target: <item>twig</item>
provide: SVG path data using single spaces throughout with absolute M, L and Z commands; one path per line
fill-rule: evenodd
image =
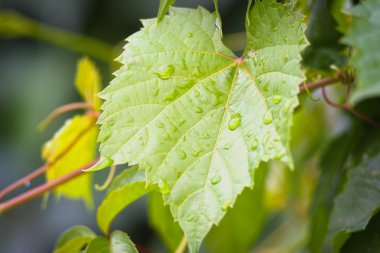
M 335 83 L 339 81 L 339 77 L 337 76 L 333 76 L 335 77 L 330 77 L 324 78 L 313 82 L 305 83 L 307 84 L 301 83 L 299 87 L 301 93 L 307 92 L 307 90 L 311 90 L 330 85 Z
M 84 109 L 90 110 L 94 107 L 91 104 L 83 102 L 74 102 L 76 103 L 72 103 L 61 106 L 56 109 L 50 114 L 38 125 L 38 129 L 41 130 L 45 129 L 53 120 L 63 113 L 68 112 L 73 110 Z
M 0 204 L 0 214 L 2 214 L 11 209 L 21 204 L 33 199 L 54 188 L 65 183 L 66 182 L 83 174 L 84 174 L 83 170 L 87 169 L 94 165 L 99 159 L 98 158 L 93 161 L 75 170 L 70 173 L 63 176 L 54 180 L 48 182 L 35 188 L 28 191 L 9 200 L 5 202 Z
M 116 165 L 112 165 L 114 166 L 111 166 L 109 173 L 105 182 L 101 185 L 97 184 L 95 185 L 95 189 L 98 191 L 102 191 L 106 189 L 111 183 L 116 171 Z
M 45 164 L 39 168 L 26 176 L 18 180 L 5 188 L 1 191 L 0 192 L 0 199 L 4 197 L 6 195 L 18 188 L 29 182 L 33 179 L 44 173 L 48 168 L 49 166 L 46 164 Z

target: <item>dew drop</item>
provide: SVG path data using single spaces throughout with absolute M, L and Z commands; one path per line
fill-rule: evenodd
M 224 145 L 223 148 L 224 150 L 228 150 L 231 149 L 232 145 L 232 143 L 228 143 Z
M 221 211 L 222 210 L 223 212 L 227 211 L 228 208 L 231 204 L 230 200 L 227 200 L 227 201 L 223 203 Z
M 253 150 L 256 150 L 258 147 L 258 140 L 255 138 L 252 142 L 250 147 L 252 151 Z
M 195 68 L 195 69 L 192 73 L 192 75 L 196 77 L 200 77 L 202 74 L 200 67 L 199 67 Z
M 156 89 L 153 94 L 154 97 L 157 97 L 159 93 L 159 89 Z
M 241 122 L 241 115 L 238 113 L 232 115 L 228 124 L 228 125 L 229 130 L 233 130 L 232 131 L 239 127 Z
M 203 150 L 204 149 L 195 148 L 192 150 L 192 154 L 194 157 L 198 157 L 199 155 Z
M 270 111 L 269 112 L 268 110 L 264 116 L 263 120 L 264 124 L 268 124 L 272 123 L 273 119 L 272 120 L 272 115 Z
M 189 220 L 189 222 L 193 220 L 195 216 L 195 214 L 191 213 L 193 214 L 188 215 L 187 220 L 188 222 Z
M 165 125 L 160 121 L 156 121 L 156 126 L 159 128 L 163 128 L 161 129 L 165 128 Z
M 217 175 L 211 178 L 211 184 L 214 185 L 218 184 L 221 180 L 221 176 Z
M 251 131 L 252 130 L 249 130 L 246 135 L 247 137 L 251 137 L 253 135 Z
M 282 98 L 282 96 L 278 95 L 276 95 L 272 97 L 272 99 L 273 103 L 277 104 L 281 102 Z
M 167 182 L 164 180 L 160 179 L 158 183 L 159 191 L 163 194 L 167 194 L 170 190 L 170 189 Z
M 180 159 L 182 160 L 186 159 L 187 155 L 186 154 L 183 150 L 178 150 L 177 152 Z
M 193 37 L 193 33 L 188 33 L 187 36 L 189 38 Z
M 158 71 L 154 72 L 154 74 L 156 74 L 160 79 L 165 80 L 171 77 L 175 70 L 175 67 L 173 65 L 169 64 L 170 65 L 167 65 L 159 69 Z
M 113 126 L 115 123 L 113 119 L 112 119 L 108 121 L 108 125 L 111 126 Z
M 203 113 L 203 109 L 201 107 L 197 106 L 195 108 L 195 112 L 198 113 Z
M 25 183 L 24 181 L 24 186 L 26 187 L 30 187 L 31 184 L 30 181 L 26 181 Z
M 174 99 L 175 99 L 176 95 L 177 97 L 177 92 L 174 90 L 170 92 L 164 99 L 164 101 L 170 101 Z

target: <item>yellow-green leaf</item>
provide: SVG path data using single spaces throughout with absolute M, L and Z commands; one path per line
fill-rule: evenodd
M 76 226 L 67 230 L 61 235 L 56 244 L 54 251 L 54 253 L 80 253 L 83 247 L 96 237 L 96 234 L 90 229 L 84 226 Z
M 76 169 L 81 167 L 87 164 L 93 160 L 95 156 L 96 146 L 96 140 L 98 133 L 98 129 L 95 118 L 86 115 L 80 116 L 79 115 L 67 121 L 63 127 L 57 132 L 51 140 L 44 144 L 42 152 L 43 159 L 48 163 L 49 167 L 46 173 L 46 177 L 48 181 L 53 180 L 69 173 Z M 62 195 L 69 198 L 76 199 L 83 199 L 88 207 L 92 207 L 93 205 L 91 190 L 91 173 L 88 173 L 55 188 L 54 191 L 56 196 L 58 197 Z
M 98 71 L 94 63 L 88 58 L 84 57 L 78 62 L 77 69 L 75 84 L 78 91 L 85 101 L 93 105 L 94 109 L 98 111 L 100 106 L 100 100 L 97 96 L 97 94 L 100 90 L 101 86 L 101 79 Z

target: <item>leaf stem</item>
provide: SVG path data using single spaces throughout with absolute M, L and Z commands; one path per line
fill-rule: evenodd
M 49 166 L 46 164 L 45 164 L 39 168 L 26 176 L 18 180 L 5 188 L 1 191 L 0 192 L 0 199 L 3 198 L 3 197 L 16 189 L 29 182 L 33 179 L 44 173 L 48 168 Z
M 114 166 L 111 166 L 108 176 L 105 182 L 101 185 L 97 184 L 95 185 L 95 189 L 98 191 L 102 191 L 104 190 L 111 184 L 112 180 L 114 177 L 116 169 L 116 165 L 112 165 Z
M 28 191 L 11 199 L 0 204 L 0 215 L 11 209 L 17 206 L 35 198 L 52 189 L 83 174 L 84 174 L 83 170 L 87 169 L 94 165 L 99 159 L 98 158 L 93 161 L 59 178 L 55 179 Z
M 175 253 L 184 253 L 186 249 L 187 243 L 187 239 L 185 235 L 184 235 L 177 248 L 175 251 Z
M 311 82 L 304 84 L 305 83 L 300 84 L 299 89 L 300 89 L 300 93 L 306 93 L 308 89 L 309 90 L 312 90 L 330 85 L 337 83 L 339 81 L 339 77 L 337 76 L 332 76 L 334 77 L 329 77 L 325 78 L 312 82 Z
M 91 104 L 83 102 L 74 102 L 76 103 L 72 103 L 61 106 L 57 108 L 50 114 L 38 125 L 38 129 L 41 130 L 45 129 L 53 120 L 62 114 L 66 112 L 73 111 L 71 110 L 85 109 L 89 110 L 93 109 L 93 106 Z

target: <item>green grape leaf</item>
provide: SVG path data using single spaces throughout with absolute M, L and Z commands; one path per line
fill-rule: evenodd
M 328 228 L 329 219 L 334 199 L 338 193 L 344 181 L 346 170 L 345 166 L 350 155 L 350 154 L 360 138 L 359 130 L 355 129 L 351 129 L 333 140 L 325 149 L 322 154 L 320 163 L 321 173 L 320 178 L 315 190 L 310 212 L 311 219 L 310 230 L 311 234 L 309 244 L 310 252 L 315 253 L 323 252 L 326 250 L 322 250 L 324 238 L 325 238 Z
M 48 165 L 49 167 L 46 173 L 47 182 L 61 177 L 85 165 L 94 160 L 97 145 L 96 141 L 98 133 L 98 129 L 95 118 L 85 115 L 78 115 L 67 121 L 64 126 L 59 129 L 52 139 L 44 144 L 42 151 L 42 156 Z M 57 197 L 62 195 L 69 198 L 77 199 L 82 198 L 90 209 L 93 205 L 91 187 L 92 177 L 91 172 L 71 180 L 64 184 L 54 188 L 54 192 Z
M 343 191 L 339 194 L 335 200 L 329 224 L 329 231 L 326 240 L 328 244 L 333 246 L 334 252 L 339 252 L 339 250 L 350 234 L 357 231 L 364 230 L 372 216 L 376 213 L 380 206 L 380 155 L 379 134 L 374 139 L 374 146 L 364 153 L 362 162 L 353 168 L 348 172 L 347 181 Z
M 158 23 L 163 19 L 165 15 L 168 11 L 171 6 L 173 5 L 176 0 L 160 0 L 159 8 L 157 16 L 157 23 Z
M 106 196 L 101 204 L 98 209 L 97 214 L 97 219 L 99 226 L 104 233 L 108 234 L 110 227 L 111 223 L 116 216 L 127 206 L 134 201 L 152 190 L 152 187 L 146 188 L 146 184 L 145 175 L 144 171 L 139 171 L 137 166 L 133 168 L 125 169 L 122 173 L 117 176 L 108 190 Z
M 183 236 L 183 233 L 178 223 L 174 222 L 172 214 L 171 214 L 169 206 L 164 206 L 161 194 L 157 191 L 155 191 L 150 194 L 148 203 L 149 207 L 148 209 L 149 215 L 149 219 L 150 223 L 164 242 L 166 247 L 168 248 L 168 252 L 174 252 L 178 246 Z
M 76 226 L 67 230 L 61 235 L 56 244 L 54 251 L 54 253 L 78 253 L 82 252 L 82 248 L 92 240 L 96 237 L 96 234 L 90 229 L 84 226 Z
M 258 237 L 264 224 L 265 219 L 267 215 L 267 210 L 264 203 L 265 193 L 266 177 L 268 170 L 268 165 L 263 163 L 257 171 L 254 178 L 255 182 L 253 189 L 246 188 L 237 199 L 233 208 L 229 210 L 218 226 L 212 228 L 205 241 L 206 246 L 209 250 L 209 252 L 221 253 L 242 252 L 250 252 L 254 242 Z
M 133 243 L 130 239 L 128 235 L 121 231 L 117 230 L 112 232 L 109 240 L 104 237 L 100 236 L 91 241 L 86 249 L 85 253 L 138 253 L 138 252 Z
M 232 52 L 222 44 L 220 31 L 215 27 L 215 17 L 203 8 L 193 9 L 172 8 L 169 15 L 157 27 L 154 19 L 142 21 L 145 28 L 129 37 L 124 53 L 118 58 L 124 65 L 115 73 L 116 77 L 100 95 L 105 100 L 99 121 L 101 125 L 100 139 L 101 161 L 91 169 L 97 170 L 112 162 L 116 164 L 139 164 L 140 168 L 146 171 L 148 184 L 158 184 L 166 203 L 170 205 L 174 219 L 178 221 L 187 236 L 191 252 L 197 251 L 202 240 L 213 225 L 219 222 L 229 207 L 233 205 L 237 196 L 244 188 L 252 185 L 252 177 L 260 162 L 278 158 L 292 167 L 292 161 L 289 149 L 289 131 L 293 110 L 297 105 L 298 86 L 304 79 L 299 67 L 300 51 L 307 45 L 303 33 L 302 18 L 282 5 L 270 0 L 256 3 L 250 15 L 253 27 L 249 26 L 248 46 L 244 57 L 236 58 Z M 275 33 L 264 24 L 272 21 L 280 27 Z
M 380 53 L 378 49 L 378 42 L 380 39 L 380 21 L 379 17 L 380 9 L 380 2 L 377 0 L 367 0 L 362 2 L 350 10 L 350 11 L 353 16 L 353 22 L 351 30 L 348 35 L 344 39 L 345 42 L 353 47 L 353 55 L 351 59 L 351 64 L 355 67 L 357 72 L 356 79 L 357 89 L 353 91 L 352 95 L 350 99 L 350 103 L 355 104 L 365 99 L 380 96 L 380 74 L 379 70 L 380 62 Z
M 75 82 L 76 87 L 79 93 L 86 102 L 93 105 L 94 109 L 98 111 L 100 106 L 100 99 L 97 97 L 97 93 L 100 91 L 101 87 L 100 75 L 94 63 L 88 58 L 84 56 L 78 63 L 77 68 L 77 72 Z

